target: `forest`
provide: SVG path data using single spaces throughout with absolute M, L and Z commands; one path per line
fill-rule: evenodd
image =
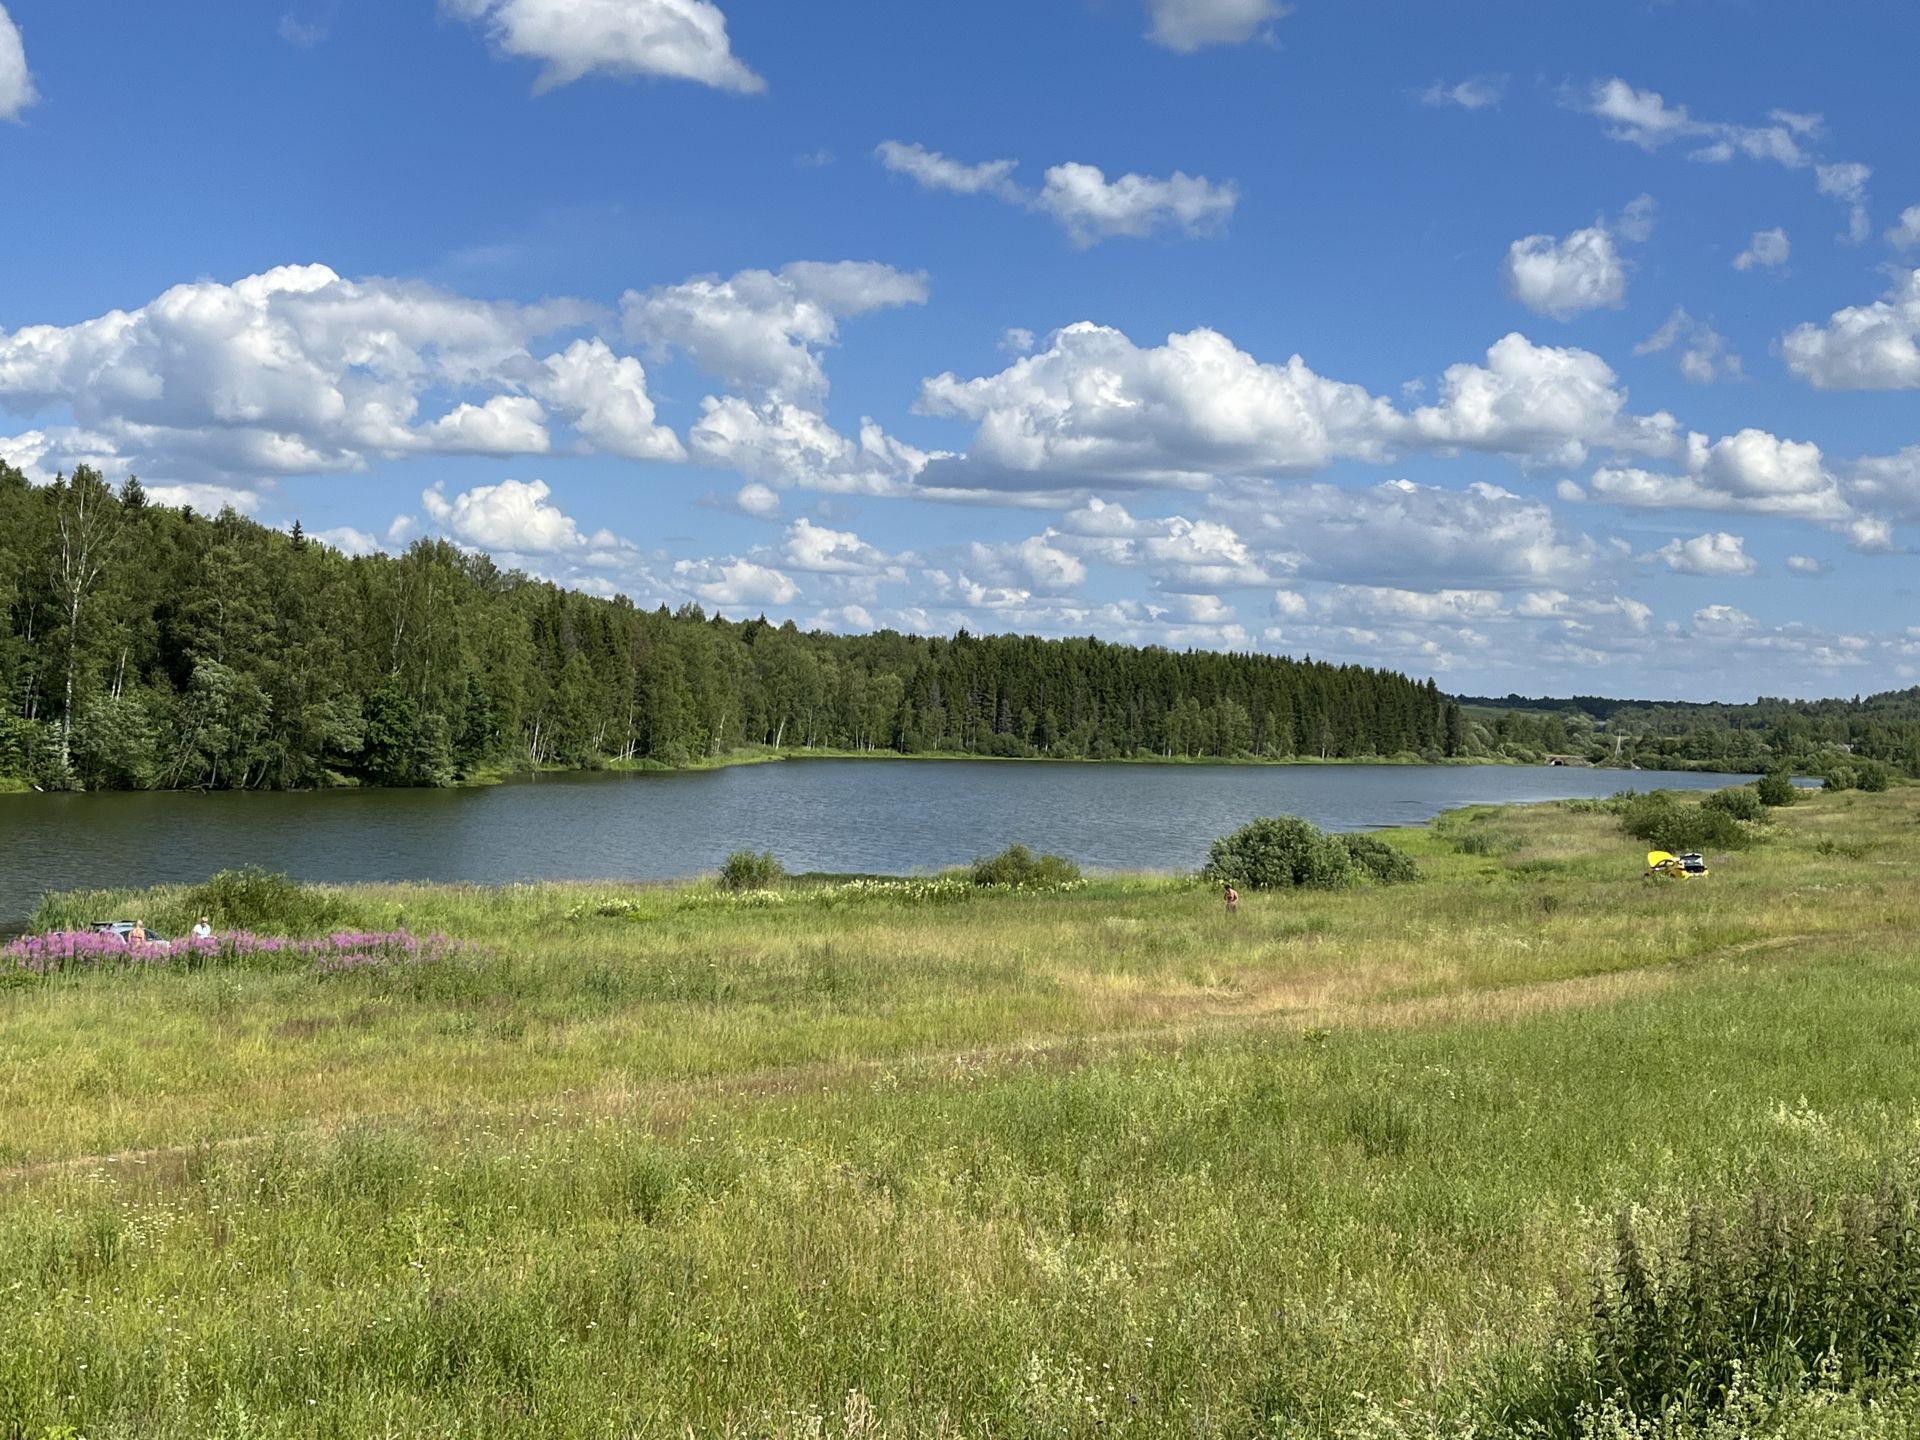
M 215 516 L 149 502 L 136 479 L 115 488 L 87 468 L 45 487 L 0 463 L 0 784 L 43 788 L 302 788 L 335 785 L 445 785 L 542 767 L 677 766 L 713 762 L 747 749 L 1103 759 L 1463 756 L 1473 739 L 1461 711 L 1432 684 L 1369 668 L 1247 654 L 1165 651 L 1078 638 L 805 634 L 792 625 L 709 617 L 693 604 L 672 612 L 572 592 L 437 540 L 418 540 L 402 555 L 353 556 L 224 510 Z
M 1846 772 L 1874 766 L 1920 778 L 1920 687 L 1863 696 L 1810 700 L 1765 697 L 1743 704 L 1597 698 L 1461 697 L 1469 748 L 1525 759 L 1559 755 L 1648 769 L 1703 769 L 1750 773 L 1788 766 L 1805 774 L 1844 778 Z

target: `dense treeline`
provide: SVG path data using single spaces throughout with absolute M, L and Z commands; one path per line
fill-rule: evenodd
M 1732 771 L 1762 771 L 1785 765 L 1811 774 L 1826 774 L 1866 759 L 1920 777 L 1920 687 L 1862 697 L 1808 701 L 1762 698 L 1750 704 L 1656 702 L 1576 697 L 1570 700 L 1531 699 L 1513 695 L 1499 699 L 1467 698 L 1467 748 L 1484 747 L 1521 758 L 1560 754 L 1648 768 L 1701 768 Z
M 1381 671 L 1306 661 L 1016 637 L 837 636 L 706 616 L 696 607 L 654 611 L 561 589 L 439 542 L 419 541 L 402 556 L 353 557 L 225 511 L 215 517 L 148 503 L 135 480 L 116 492 L 89 470 L 45 488 L 0 464 L 0 777 L 51 787 L 300 787 L 339 783 L 440 784 L 491 770 L 628 761 L 680 766 L 748 746 L 1100 758 L 1456 754 L 1465 740 L 1461 714 L 1433 686 Z

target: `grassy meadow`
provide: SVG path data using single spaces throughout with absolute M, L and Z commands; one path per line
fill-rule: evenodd
M 445 932 L 472 947 L 452 961 L 328 974 L 280 966 L 63 975 L 0 985 L 0 1437 L 544 1436 L 797 1437 L 1720 1435 L 1920 1435 L 1920 1365 L 1903 1330 L 1861 1361 L 1835 1319 L 1820 1362 L 1732 1383 L 1688 1410 L 1626 1416 L 1600 1368 L 1682 1343 L 1712 1305 L 1642 1307 L 1597 1341 L 1596 1297 L 1623 1286 L 1622 1221 L 1648 1267 L 1736 1252 L 1749 1282 L 1785 1254 L 1820 1256 L 1829 1290 L 1865 1275 L 1891 1315 L 1910 1238 L 1920 1136 L 1920 789 L 1810 796 L 1696 882 L 1643 880 L 1643 845 L 1596 805 L 1467 810 L 1387 837 L 1420 861 L 1414 886 L 1248 895 L 1230 917 L 1212 890 L 1175 877 L 1094 877 L 1074 892 L 935 900 L 881 888 L 729 897 L 710 887 L 360 887 L 325 896 L 350 923 Z M 46 913 L 136 913 L 175 935 L 191 920 L 177 892 L 80 899 Z M 1818 1218 L 1877 1198 L 1876 1220 Z

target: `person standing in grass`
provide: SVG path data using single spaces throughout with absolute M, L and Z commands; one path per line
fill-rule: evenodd
M 202 915 L 192 928 L 191 933 L 192 937 L 197 940 L 204 940 L 210 938 L 212 933 L 209 917 Z
M 1238 891 L 1229 882 L 1224 889 L 1224 899 L 1228 915 L 1237 914 L 1240 896 Z

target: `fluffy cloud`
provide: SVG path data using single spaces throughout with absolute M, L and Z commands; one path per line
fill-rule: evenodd
M 779 494 L 765 484 L 758 482 L 749 482 L 738 490 L 733 498 L 733 506 L 744 514 L 762 519 L 770 519 L 781 511 L 781 500 Z
M 0 436 L 0 460 L 20 471 L 34 484 L 48 484 L 58 475 L 70 474 L 78 466 L 84 465 L 111 477 L 125 472 L 129 468 L 112 439 L 67 425 L 32 430 L 13 436 Z
M 28 66 L 23 41 L 19 30 L 9 15 L 4 5 L 0 5 L 0 119 L 14 120 L 38 98 Z
M 1619 308 L 1625 303 L 1627 280 L 1625 267 L 1606 228 L 1598 226 L 1577 230 L 1560 241 L 1541 233 L 1513 242 L 1503 268 L 1509 292 L 1529 309 L 1564 321 L 1583 311 L 1602 307 Z
M 1264 33 L 1269 23 L 1286 15 L 1289 7 L 1278 0 L 1146 0 L 1151 22 L 1150 37 L 1157 43 L 1178 53 L 1191 53 L 1207 45 L 1243 43 Z
M 1451 85 L 1438 81 L 1420 95 L 1421 103 L 1431 106 L 1457 106 L 1471 111 L 1498 105 L 1504 95 L 1508 80 L 1506 75 L 1474 76 Z
M 1049 168 L 1035 205 L 1061 223 L 1075 244 L 1085 247 L 1115 236 L 1145 237 L 1161 230 L 1175 230 L 1192 237 L 1216 232 L 1230 218 L 1237 203 L 1237 189 L 1231 182 L 1219 184 L 1177 172 L 1165 180 L 1129 173 L 1109 182 L 1102 170 L 1089 164 L 1067 163 Z
M 1891 389 L 1920 387 L 1920 268 L 1900 272 L 1885 298 L 1868 305 L 1845 308 L 1834 313 L 1825 326 L 1804 324 L 1784 335 L 1779 346 L 1790 370 L 1819 389 Z
M 1744 379 L 1742 359 L 1729 349 L 1726 339 L 1706 323 L 1695 319 L 1683 308 L 1677 308 L 1660 329 L 1633 349 L 1636 356 L 1663 352 L 1679 346 L 1681 373 L 1690 382 L 1703 384 Z
M 872 420 L 863 420 L 857 441 L 840 434 L 816 410 L 780 401 L 754 403 L 736 396 L 705 399 L 703 416 L 690 429 L 688 438 L 693 457 L 704 465 L 730 469 L 750 479 L 781 489 L 803 488 L 835 493 L 896 494 L 927 466 L 928 455 L 889 436 Z
M 617 355 L 601 340 L 577 340 L 564 352 L 548 357 L 543 365 L 547 376 L 536 384 L 540 394 L 551 403 L 572 413 L 582 447 L 631 459 L 676 460 L 684 457 L 684 450 L 673 430 L 655 423 L 655 407 L 646 387 L 646 375 L 638 359 Z
M 1862 458 L 1854 463 L 1847 486 L 1850 496 L 1859 504 L 1869 509 L 1905 520 L 1920 521 L 1920 445 L 1913 445 L 1894 455 Z
M 888 170 L 908 176 L 925 188 L 964 194 L 992 193 L 1011 199 L 1022 199 L 1019 189 L 1011 184 L 1010 175 L 1019 163 L 1008 158 L 967 165 L 917 144 L 888 140 L 877 146 L 876 155 Z
M 968 549 L 970 568 L 999 584 L 1022 586 L 1031 591 L 1054 593 L 1071 591 L 1085 582 L 1088 573 L 1084 561 L 1055 543 L 1059 537 L 1053 532 L 1015 542 L 991 545 L 973 541 Z
M 189 507 L 211 514 L 230 508 L 247 515 L 253 515 L 260 509 L 264 498 L 261 492 L 253 488 L 184 483 L 145 486 L 149 501 L 162 506 Z
M 624 76 L 654 76 L 686 79 L 724 90 L 746 93 L 762 91 L 766 83 L 732 54 L 724 13 L 710 0 L 441 0 L 445 12 L 483 25 L 490 42 L 504 55 L 539 60 L 543 65 L 535 93 L 563 86 L 596 72 Z
M 1664 411 L 1643 418 L 1626 412 L 1627 396 L 1609 365 L 1589 351 L 1536 345 L 1514 332 L 1489 347 L 1486 366 L 1458 363 L 1442 373 L 1440 403 L 1415 410 L 1410 418 L 1413 436 L 1430 445 L 1582 463 L 1590 447 L 1599 446 L 1656 454 L 1670 453 L 1677 439 L 1678 423 Z
M 1920 246 L 1920 205 L 1914 205 L 1902 211 L 1897 224 L 1886 232 L 1887 242 L 1898 249 L 1905 250 Z
M 1619 308 L 1626 300 L 1628 266 L 1616 249 L 1615 236 L 1643 243 L 1652 234 L 1656 207 L 1651 196 L 1641 195 L 1631 202 L 1612 226 L 1602 221 L 1557 240 L 1549 234 L 1535 234 L 1512 243 L 1502 269 L 1510 294 L 1536 312 L 1564 321 L 1581 312 L 1602 307 Z
M 1830 567 L 1816 558 L 1798 554 L 1792 554 L 1786 557 L 1786 567 L 1792 574 L 1808 577 L 1815 577 L 1827 573 Z
M 1578 464 L 1593 445 L 1659 455 L 1674 451 L 1679 427 L 1670 415 L 1633 416 L 1611 368 L 1589 351 L 1538 346 L 1513 333 L 1489 348 L 1486 365 L 1458 364 L 1443 373 L 1437 402 L 1406 414 L 1361 387 L 1320 377 L 1297 355 L 1283 365 L 1260 362 L 1211 329 L 1175 334 L 1159 347 L 1141 348 L 1116 329 L 1081 321 L 1050 336 L 1045 350 L 1020 358 L 997 374 L 966 380 L 947 373 L 924 382 L 919 409 L 978 422 L 966 456 L 934 459 L 920 479 L 921 486 L 951 490 L 1065 493 L 1097 485 L 1204 487 L 1219 475 L 1308 474 L 1341 457 L 1380 462 L 1407 448 L 1465 449 Z
M 1296 356 L 1283 365 L 1261 364 L 1218 332 L 1204 329 L 1171 336 L 1163 346 L 1141 349 L 1119 330 L 1082 321 L 1053 334 L 1045 350 L 1019 359 L 998 374 L 964 381 L 949 373 L 924 382 L 919 409 L 979 422 L 966 459 L 934 462 L 923 483 L 961 488 L 1055 489 L 1087 482 L 1198 487 L 1215 474 L 1310 471 L 1338 455 L 1379 458 L 1401 422 L 1391 405 L 1356 386 L 1323 379 Z
M 1743 271 L 1759 268 L 1776 268 L 1785 264 L 1790 256 L 1790 241 L 1783 228 L 1776 227 L 1755 232 L 1748 245 L 1733 261 L 1734 268 Z
M 1710 532 L 1685 540 L 1675 539 L 1653 553 L 1652 558 L 1661 559 L 1670 570 L 1697 576 L 1722 577 L 1751 575 L 1758 570 L 1757 562 L 1745 553 L 1743 537 L 1726 532 Z
M 534 342 L 592 319 L 593 308 L 572 300 L 530 306 L 474 300 L 421 284 L 381 279 L 349 281 L 322 265 L 284 267 L 228 284 L 200 282 L 175 287 L 143 307 L 64 326 L 31 326 L 0 334 L 0 408 L 27 415 L 65 408 L 74 425 L 144 472 L 192 480 L 361 469 L 372 458 L 435 453 L 536 454 L 548 451 L 555 417 L 574 426 L 578 447 L 661 459 L 677 454 L 678 441 L 651 424 L 652 408 L 639 362 L 585 341 L 542 360 Z M 442 413 L 423 422 L 420 411 L 436 404 Z
M 677 561 L 672 568 L 673 582 L 681 589 L 707 604 L 725 609 L 788 605 L 800 597 L 800 589 L 790 577 L 773 568 L 744 559 L 721 561 Z
M 1325 484 L 1272 488 L 1248 493 L 1249 531 L 1262 550 L 1272 550 L 1274 567 L 1286 575 L 1405 589 L 1497 589 L 1577 586 L 1592 576 L 1600 557 L 1592 540 L 1564 532 L 1548 504 L 1481 482 L 1461 492 L 1397 480 L 1357 490 Z
M 384 547 L 376 537 L 366 532 L 344 526 L 311 533 L 308 538 L 350 556 L 356 557 L 370 555 L 381 552 Z
M 728 278 L 706 276 L 623 296 L 622 309 L 627 336 L 660 352 L 679 350 L 705 371 L 752 393 L 803 403 L 817 403 L 829 387 L 818 351 L 837 342 L 839 322 L 874 310 L 926 303 L 927 277 L 875 262 L 795 262 L 776 272 L 748 269 Z
M 1447 589 L 1420 591 L 1381 586 L 1344 586 L 1336 586 L 1328 598 L 1331 611 L 1376 620 L 1431 622 L 1482 622 L 1508 613 L 1500 591 L 1471 589 Z
M 1237 204 L 1238 192 L 1232 182 L 1218 183 L 1177 172 L 1165 179 L 1129 173 L 1110 181 L 1099 167 L 1073 161 L 1048 168 L 1040 191 L 1025 191 L 1010 178 L 1017 161 L 999 160 L 968 164 L 922 146 L 888 140 L 875 151 L 885 168 L 911 177 L 924 188 L 967 194 L 985 193 L 1050 216 L 1063 227 L 1074 244 L 1086 248 L 1112 237 L 1144 237 L 1171 230 L 1194 238 L 1214 233 L 1227 224 Z
M 1852 519 L 1851 509 L 1817 445 L 1780 438 L 1751 427 L 1708 445 L 1704 436 L 1692 435 L 1686 448 L 1687 473 L 1675 475 L 1624 467 L 1601 467 L 1590 481 L 1594 494 L 1617 504 L 1648 509 L 1681 509 L 1775 515 L 1837 524 Z
M 551 448 L 545 413 L 537 401 L 524 396 L 496 396 L 479 406 L 464 402 L 426 427 L 423 434 L 437 453 L 491 455 L 546 453 Z
M 632 548 L 608 531 L 584 534 L 574 520 L 548 501 L 552 493 L 545 481 L 522 482 L 510 479 L 495 484 L 478 486 L 448 499 L 441 484 L 422 493 L 422 505 L 438 527 L 456 541 L 481 549 L 521 556 L 577 556 L 592 552 L 618 552 Z
M 900 561 L 864 541 L 854 532 L 833 530 L 803 518 L 795 520 L 788 528 L 782 544 L 781 559 L 791 569 L 818 574 L 868 577 L 899 571 Z

